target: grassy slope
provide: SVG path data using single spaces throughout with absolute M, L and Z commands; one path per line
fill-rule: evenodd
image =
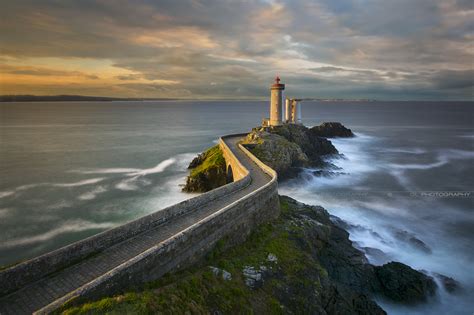
M 199 165 L 195 168 L 191 170 L 190 175 L 191 177 L 195 177 L 200 173 L 202 173 L 211 168 L 216 167 L 223 167 L 223 165 L 225 169 L 225 161 L 224 157 L 220 148 L 217 145 L 213 147 L 204 152 L 205 158 L 203 162 L 203 163 Z
M 285 308 L 276 297 L 285 295 L 288 287 L 295 291 L 290 302 L 286 302 L 295 313 L 304 312 L 305 301 L 303 292 L 313 292 L 321 289 L 320 278 L 327 278 L 327 273 L 312 256 L 308 250 L 303 250 L 297 240 L 299 227 L 288 223 L 288 217 L 292 211 L 283 199 L 282 204 L 282 214 L 276 222 L 260 226 L 243 244 L 223 251 L 225 240 L 221 240 L 202 265 L 174 274 L 168 275 L 157 281 L 146 285 L 143 290 L 107 298 L 64 310 L 62 314 L 80 314 L 107 313 L 111 314 L 186 313 L 211 313 L 217 310 L 223 314 L 232 313 L 281 313 Z M 242 271 L 245 266 L 259 267 L 264 265 L 271 270 L 271 276 L 264 277 L 263 285 L 256 289 L 251 289 L 246 285 Z M 232 273 L 232 280 L 223 280 L 221 275 L 215 276 L 208 266 L 215 266 Z M 278 258 L 278 262 L 270 262 L 267 258 L 270 252 Z M 308 273 L 316 276 L 307 278 Z

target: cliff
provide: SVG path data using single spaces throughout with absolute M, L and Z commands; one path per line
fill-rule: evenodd
M 362 252 L 353 247 L 347 232 L 334 223 L 330 215 L 322 207 L 308 206 L 287 197 L 280 197 L 281 215 L 274 222 L 259 226 L 245 242 L 231 248 L 222 240 L 205 259 L 193 267 L 168 276 L 139 288 L 130 288 L 129 292 L 64 310 L 63 314 L 104 313 L 174 313 L 225 314 L 231 313 L 324 314 L 386 314 L 371 298 L 375 294 L 395 302 L 408 303 L 420 303 L 435 293 L 436 287 L 433 279 L 400 263 L 393 263 L 376 267 L 369 264 Z
M 323 123 L 322 125 L 309 128 L 302 125 L 286 124 L 279 126 L 264 127 L 254 128 L 245 139 L 243 143 L 252 153 L 265 163 L 277 171 L 280 179 L 286 179 L 296 176 L 300 171 L 302 167 L 322 167 L 326 164 L 323 159 L 325 155 L 338 154 L 337 150 L 330 141 L 325 137 L 353 137 L 352 132 L 339 123 Z
M 215 146 L 202 153 L 192 160 L 188 167 L 190 169 L 190 173 L 186 180 L 186 184 L 182 190 L 186 192 L 206 192 L 208 191 L 226 184 L 227 180 L 226 175 L 226 164 L 221 150 L 219 146 Z

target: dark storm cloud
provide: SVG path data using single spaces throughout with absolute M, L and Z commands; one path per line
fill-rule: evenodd
M 10 1 L 0 0 L 0 38 L 1 44 L 0 61 L 12 68 L 8 72 L 10 76 L 19 75 L 46 77 L 66 75 L 60 68 L 60 63 L 76 62 L 79 66 L 71 72 L 88 79 L 108 77 L 89 72 L 93 66 L 81 67 L 80 63 L 108 64 L 109 88 L 84 84 L 85 95 L 100 90 L 128 95 L 188 97 L 266 97 L 268 83 L 277 72 L 292 87 L 292 93 L 307 97 L 322 95 L 337 97 L 394 98 L 454 98 L 472 99 L 473 30 L 474 12 L 472 2 L 464 0 L 387 0 L 291 1 L 255 0 L 237 1 L 223 0 L 97 1 L 48 0 L 40 1 L 27 0 Z M 33 82 L 21 86 L 50 92 L 55 87 Z M 14 77 L 3 83 L 4 87 L 15 87 Z M 40 58 L 43 63 L 55 63 L 51 67 L 35 65 Z M 78 84 L 56 88 L 77 89 Z

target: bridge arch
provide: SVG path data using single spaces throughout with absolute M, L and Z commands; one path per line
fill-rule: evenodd
M 227 166 L 226 179 L 226 183 L 230 183 L 234 181 L 233 170 L 232 171 L 232 167 L 230 164 Z

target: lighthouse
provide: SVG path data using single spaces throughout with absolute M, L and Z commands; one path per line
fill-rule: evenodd
M 280 82 L 280 78 L 277 76 L 274 83 L 271 86 L 270 91 L 271 89 L 270 111 L 270 115 L 269 126 L 277 126 L 282 124 L 282 117 L 283 95 L 283 90 L 285 89 L 285 85 Z

